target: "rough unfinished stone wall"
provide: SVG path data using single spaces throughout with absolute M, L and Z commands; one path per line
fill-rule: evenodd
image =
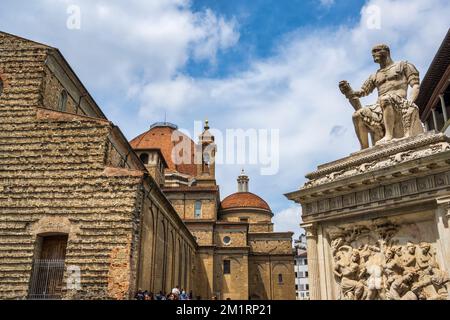
M 99 298 L 122 299 L 130 298 L 136 289 L 138 275 L 154 269 L 154 260 L 146 258 L 147 263 L 140 272 L 141 224 L 143 206 L 151 206 L 144 203 L 144 172 L 137 169 L 123 152 L 125 140 L 119 138 L 115 128 L 107 119 L 89 117 L 73 114 L 76 110 L 76 102 L 69 95 L 66 112 L 56 112 L 62 85 L 45 63 L 49 54 L 57 54 L 55 49 L 0 32 L 0 76 L 5 87 L 0 97 L 0 299 L 27 298 L 33 262 L 37 257 L 39 236 L 51 234 L 68 234 L 68 239 L 65 259 L 66 277 L 68 267 L 79 267 L 81 272 L 81 289 L 75 292 L 63 291 L 66 298 Z M 195 250 L 195 243 L 175 213 L 166 208 L 160 215 L 170 216 L 178 227 L 165 231 L 183 234 L 182 244 L 187 252 L 183 267 L 187 267 Z M 156 241 L 160 234 L 144 236 L 143 241 Z M 167 247 L 168 236 L 159 243 L 160 247 Z M 185 270 L 185 282 L 191 281 L 191 273 Z M 171 205 L 159 203 L 150 204 L 155 207 Z M 148 228 L 151 234 L 156 230 Z

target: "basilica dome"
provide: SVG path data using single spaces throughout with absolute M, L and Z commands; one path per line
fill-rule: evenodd
M 197 167 L 194 160 L 195 158 L 195 149 L 196 145 L 193 140 L 186 135 L 178 131 L 178 127 L 176 125 L 166 122 L 160 122 L 152 125 L 149 130 L 141 134 L 130 141 L 130 144 L 134 150 L 150 150 L 159 149 L 163 156 L 168 166 L 167 171 L 174 171 L 191 176 L 196 176 L 197 172 Z M 172 156 L 173 148 L 179 143 L 183 143 L 187 150 L 183 150 L 183 152 L 187 152 L 187 161 L 177 164 Z
M 223 199 L 220 206 L 219 215 L 219 219 L 223 221 L 236 222 L 246 222 L 250 224 L 250 232 L 271 232 L 273 223 L 271 221 L 273 214 L 267 202 L 257 195 L 248 190 L 249 177 L 243 171 L 237 180 L 238 184 L 238 192 L 232 194 Z
M 271 213 L 271 210 L 267 202 L 257 195 L 253 193 L 249 192 L 239 192 L 232 194 L 225 198 L 221 203 L 221 210 L 232 209 L 253 208 L 265 210 Z

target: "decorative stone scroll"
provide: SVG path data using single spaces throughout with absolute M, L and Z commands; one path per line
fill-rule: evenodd
M 368 226 L 356 226 L 349 228 L 333 228 L 329 233 L 331 244 L 331 251 L 333 258 L 333 273 L 339 289 L 339 299 L 345 300 L 448 300 L 448 290 L 449 278 L 446 272 L 442 271 L 436 261 L 434 249 L 431 243 L 427 242 L 414 243 L 410 242 L 400 244 L 398 240 L 393 240 L 399 229 L 399 226 L 384 220 Z

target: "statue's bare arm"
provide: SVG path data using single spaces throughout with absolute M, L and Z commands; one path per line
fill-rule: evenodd
M 406 61 L 406 65 L 405 72 L 407 78 L 408 84 L 411 88 L 410 98 L 409 100 L 414 103 L 417 99 L 419 95 L 420 89 L 420 81 L 419 72 L 414 65 Z
M 418 84 L 414 84 L 412 87 L 410 98 L 410 101 L 414 103 L 418 97 L 420 90 L 420 85 Z
M 375 82 L 374 80 L 374 76 L 370 76 L 369 79 L 366 80 L 360 90 L 354 91 L 354 97 L 359 98 L 367 96 L 371 94 L 376 88 Z

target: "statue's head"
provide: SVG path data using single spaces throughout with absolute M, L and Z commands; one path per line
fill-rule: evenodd
M 386 258 L 391 259 L 393 258 L 395 253 L 393 249 L 389 248 L 387 250 L 386 248 L 385 254 Z
M 360 255 L 358 251 L 354 250 L 353 251 L 351 255 L 351 258 L 352 262 L 358 263 L 360 260 Z
M 407 251 L 411 254 L 415 254 L 416 246 L 415 247 L 414 243 L 410 242 L 408 242 L 406 246 L 407 247 Z
M 430 251 L 430 244 L 425 242 L 421 242 L 423 243 L 420 243 L 420 246 L 422 253 L 426 254 L 427 253 Z
M 383 44 L 379 44 L 379 45 L 374 46 L 372 50 L 372 55 L 375 63 L 380 63 L 389 59 L 391 59 L 390 53 L 390 49 L 387 45 Z

